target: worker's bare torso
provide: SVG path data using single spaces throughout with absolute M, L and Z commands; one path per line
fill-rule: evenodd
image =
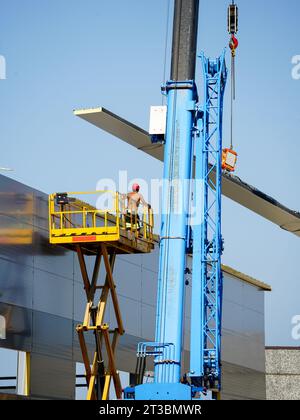
M 129 211 L 133 213 L 137 213 L 138 211 L 138 209 L 141 203 L 144 205 L 146 204 L 142 194 L 141 194 L 137 192 L 131 192 L 127 194 L 127 199 L 128 203 L 127 208 Z

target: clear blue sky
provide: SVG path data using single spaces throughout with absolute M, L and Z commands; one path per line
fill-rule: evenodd
M 0 0 L 0 55 L 5 56 L 7 64 L 7 80 L 0 80 L 1 166 L 14 167 L 13 178 L 46 192 L 94 189 L 99 178 L 117 178 L 119 169 L 127 169 L 130 177 L 156 178 L 161 176 L 161 164 L 73 116 L 72 109 L 102 106 L 147 129 L 150 105 L 161 104 L 160 85 L 164 78 L 164 65 L 168 0 L 84 0 Z M 235 145 L 240 157 L 237 175 L 295 210 L 300 210 L 298 186 L 300 177 L 298 169 L 300 152 L 299 132 L 300 128 L 300 81 L 291 79 L 292 57 L 300 53 L 300 0 L 288 0 L 284 3 L 271 0 L 239 0 L 240 14 L 239 48 L 237 60 L 236 140 Z M 300 313 L 300 276 L 298 270 L 300 251 L 300 240 L 224 198 L 223 227 L 226 249 L 223 262 L 272 285 L 274 291 L 266 296 L 266 341 L 268 345 L 300 345 L 291 338 L 291 317 Z M 228 41 L 226 17 L 229 0 L 202 0 L 200 5 L 199 50 L 211 56 L 219 55 Z M 229 134 L 228 89 L 225 107 L 225 144 Z M 169 47 L 166 61 L 170 61 Z

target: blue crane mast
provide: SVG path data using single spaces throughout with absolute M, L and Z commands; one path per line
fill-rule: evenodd
M 221 257 L 223 249 L 223 242 L 221 234 L 221 199 L 223 158 L 222 131 L 223 101 L 227 76 L 225 60 L 225 52 L 215 60 L 208 59 L 202 54 L 200 58 L 202 63 L 203 81 L 202 104 L 200 104 L 195 78 L 199 0 L 175 0 L 171 78 L 162 89 L 167 98 L 167 127 L 164 142 L 164 176 L 161 229 L 155 342 L 139 344 L 137 354 L 136 385 L 125 390 L 125 399 L 147 400 L 190 400 L 204 396 L 208 388 L 217 394 L 221 388 L 221 340 L 222 284 Z M 193 254 L 192 277 L 190 360 L 190 370 L 184 374 L 182 361 L 185 311 L 184 304 L 188 252 Z M 154 382 L 144 384 L 143 379 L 147 357 L 154 357 Z M 191 218 L 191 202 L 196 210 Z

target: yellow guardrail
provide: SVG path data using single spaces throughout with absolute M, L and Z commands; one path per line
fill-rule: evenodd
M 50 243 L 57 244 L 88 242 L 118 241 L 121 235 L 132 238 L 141 239 L 153 243 L 153 213 L 151 209 L 143 208 L 143 211 L 136 214 L 130 213 L 126 207 L 126 193 L 125 195 L 110 191 L 96 191 L 94 192 L 83 192 L 57 193 L 49 195 L 49 229 Z M 81 200 L 80 199 L 85 196 L 97 196 L 96 207 Z

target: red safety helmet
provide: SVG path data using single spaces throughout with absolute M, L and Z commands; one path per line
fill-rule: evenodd
M 133 184 L 132 188 L 133 192 L 139 192 L 140 188 L 139 184 L 135 183 L 136 184 Z

